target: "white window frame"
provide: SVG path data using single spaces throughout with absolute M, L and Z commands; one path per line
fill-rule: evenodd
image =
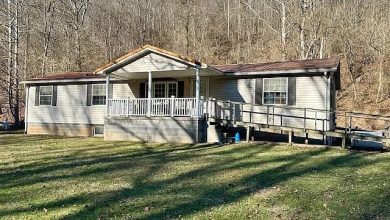
M 165 84 L 165 90 L 164 92 L 165 94 L 163 98 L 169 98 L 168 96 L 169 90 L 169 84 L 175 84 L 176 86 L 176 92 L 175 97 L 179 96 L 178 95 L 178 81 L 156 81 L 152 82 L 152 97 L 155 98 L 155 85 L 158 84 Z M 145 90 L 146 96 L 147 98 L 148 86 L 148 82 L 146 82 L 145 85 Z
M 268 105 L 283 106 L 288 105 L 288 78 L 286 77 L 278 77 L 276 78 L 263 78 L 263 82 L 262 97 L 262 104 L 264 105 Z M 274 91 L 265 91 L 265 81 L 268 80 L 272 80 L 275 79 L 280 79 L 278 80 L 282 79 L 286 80 L 286 91 L 285 89 L 286 95 L 286 103 L 284 104 L 267 104 L 264 102 L 265 98 L 265 93 L 268 92 L 276 92 Z M 278 91 L 281 92 L 285 92 L 283 91 Z
M 51 106 L 53 103 L 53 95 L 54 87 L 52 86 L 40 86 L 39 91 L 39 105 Z M 41 101 L 41 96 L 50 97 L 50 104 L 42 104 Z M 41 95 L 42 89 L 43 88 L 51 88 L 51 95 Z
M 106 92 L 105 90 L 104 96 L 106 97 L 105 99 L 105 103 L 103 104 L 94 104 L 93 100 L 94 94 L 94 87 L 97 86 L 104 86 L 105 88 L 106 89 L 107 89 L 105 84 L 92 84 L 91 93 L 91 106 L 99 106 L 106 105 L 107 101 Z
M 104 134 L 104 125 L 97 125 L 93 126 L 93 136 L 103 136 Z M 97 134 L 96 132 L 96 128 L 101 128 L 99 127 L 103 128 L 103 134 Z

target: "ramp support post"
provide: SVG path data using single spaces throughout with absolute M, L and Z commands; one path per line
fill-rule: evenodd
M 290 146 L 293 144 L 293 143 L 294 132 L 293 131 L 289 131 L 288 134 L 288 142 Z
M 251 127 L 249 126 L 247 126 L 246 133 L 246 140 L 249 144 L 250 140 L 250 131 Z

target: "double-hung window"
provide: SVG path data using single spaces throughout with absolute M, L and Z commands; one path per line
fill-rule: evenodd
M 105 105 L 106 103 L 106 86 L 103 84 L 95 84 L 93 85 L 92 86 L 92 105 Z
M 281 105 L 287 104 L 288 90 L 288 78 L 265 78 L 263 81 L 263 104 L 276 105 L 280 104 Z
M 53 86 L 40 86 L 39 93 L 39 105 L 52 105 L 53 91 Z

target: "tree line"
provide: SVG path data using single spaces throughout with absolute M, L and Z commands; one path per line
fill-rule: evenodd
M 89 71 L 123 53 L 147 43 L 193 57 L 211 64 L 263 62 L 281 60 L 339 57 L 342 62 L 342 91 L 338 94 L 339 108 L 345 110 L 366 111 L 389 114 L 390 99 L 390 2 L 386 0 L 201 0 L 6 0 L 0 0 L 0 112 L 18 124 L 23 113 L 24 97 L 24 88 L 20 84 L 20 80 L 63 72 L 76 71 Z

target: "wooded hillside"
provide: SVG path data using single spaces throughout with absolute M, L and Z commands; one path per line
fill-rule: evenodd
M 209 64 L 247 63 L 294 59 L 303 59 L 333 57 L 340 57 L 342 65 L 342 89 L 338 95 L 338 106 L 340 110 L 361 111 L 390 115 L 390 1 L 386 0 L 0 0 L 0 56 L 1 90 L 0 103 L 2 112 L 9 115 L 9 119 L 19 121 L 19 109 L 23 108 L 24 88 L 18 83 L 24 79 L 69 71 L 91 70 L 123 53 L 145 44 L 150 44 L 196 58 Z

